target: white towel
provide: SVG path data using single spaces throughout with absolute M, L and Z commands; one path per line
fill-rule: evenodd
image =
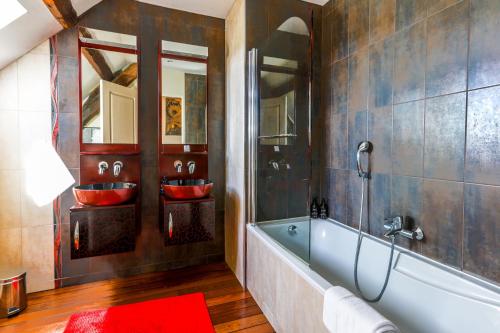
M 400 333 L 399 329 L 391 322 L 385 318 L 364 301 L 354 295 L 349 291 L 339 286 L 334 286 L 327 290 L 324 297 L 323 316 L 324 323 L 329 332 L 334 333 Z

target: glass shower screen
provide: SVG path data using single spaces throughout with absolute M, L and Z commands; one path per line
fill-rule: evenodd
M 249 165 L 250 196 L 249 201 L 250 220 L 255 223 L 279 242 L 304 260 L 309 261 L 309 239 L 310 221 L 309 214 L 311 167 L 310 138 L 311 78 L 311 40 L 308 25 L 299 17 L 292 17 L 279 26 L 259 48 L 251 50 L 249 54 Z

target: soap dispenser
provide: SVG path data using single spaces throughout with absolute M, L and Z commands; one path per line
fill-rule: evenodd
M 310 211 L 311 218 L 316 219 L 319 217 L 319 208 L 318 203 L 316 198 L 314 198 L 311 205 L 311 213 Z
M 327 220 L 329 213 L 329 209 L 325 199 L 323 198 L 321 202 L 319 210 L 320 212 L 319 214 L 321 219 Z

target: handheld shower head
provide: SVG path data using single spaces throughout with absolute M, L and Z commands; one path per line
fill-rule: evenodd
M 358 152 L 364 152 L 371 153 L 373 147 L 371 143 L 372 142 L 366 141 L 362 141 L 364 142 L 360 142 L 358 146 Z
M 363 141 L 359 143 L 357 153 L 357 168 L 359 177 L 367 179 L 370 178 L 370 174 L 369 167 L 366 171 L 362 169 L 361 162 L 361 153 L 371 153 L 373 149 L 373 146 L 371 142 L 367 141 Z

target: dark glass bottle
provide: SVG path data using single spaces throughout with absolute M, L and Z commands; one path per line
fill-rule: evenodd
M 316 219 L 319 217 L 319 208 L 318 203 L 316 198 L 314 198 L 311 205 L 311 213 L 310 211 L 311 218 Z
M 327 219 L 329 214 L 329 209 L 325 199 L 323 198 L 321 202 L 319 210 L 320 212 L 319 214 L 321 219 Z

